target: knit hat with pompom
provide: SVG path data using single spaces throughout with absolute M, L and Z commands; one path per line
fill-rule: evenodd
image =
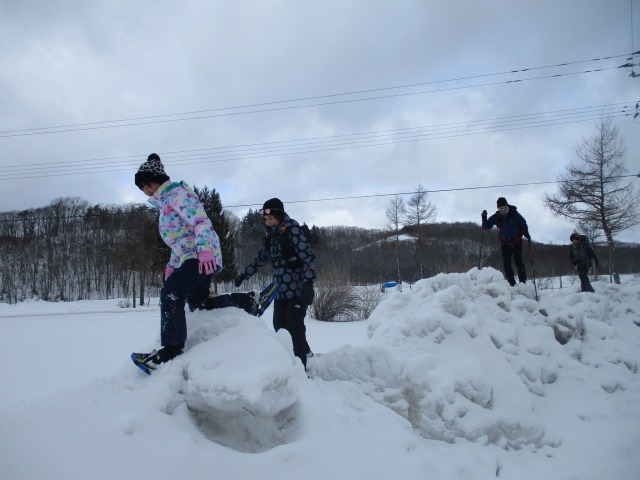
M 144 186 L 153 183 L 157 183 L 162 184 L 171 178 L 165 173 L 164 167 L 159 156 L 155 153 L 153 153 L 148 156 L 148 160 L 141 164 L 138 171 L 135 175 L 135 183 L 141 191 Z

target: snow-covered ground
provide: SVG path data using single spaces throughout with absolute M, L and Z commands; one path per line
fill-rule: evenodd
M 369 321 L 350 323 L 307 322 L 308 339 L 314 351 L 325 354 L 309 359 L 309 379 L 293 356 L 287 332 L 272 332 L 269 311 L 259 320 L 236 308 L 189 314 L 189 339 L 186 353 L 148 377 L 129 361 L 130 352 L 156 348 L 159 337 L 159 308 L 155 305 L 133 309 L 120 309 L 117 300 L 50 304 L 36 301 L 0 306 L 0 386 L 0 476 L 3 480 L 226 479 L 332 480 L 453 479 L 637 480 L 640 476 L 640 326 L 640 277 L 624 277 L 622 285 L 594 282 L 595 294 L 576 293 L 577 287 L 542 291 L 536 303 L 532 284 L 509 287 L 499 271 L 487 268 L 462 274 L 442 274 L 399 291 L 389 290 Z

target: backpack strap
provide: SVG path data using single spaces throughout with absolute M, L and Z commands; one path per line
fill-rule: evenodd
M 304 264 L 297 254 L 292 242 L 291 235 L 291 226 L 287 226 L 281 225 L 275 233 L 265 235 L 263 242 L 263 247 L 269 250 L 272 237 L 278 234 L 278 239 L 280 246 L 282 260 L 284 259 L 287 267 L 292 269 L 304 267 Z M 307 241 L 310 241 L 310 231 L 307 225 L 304 224 L 299 226 L 302 233 L 307 237 Z
M 298 256 L 293 246 L 291 239 L 291 231 L 290 227 L 282 227 L 282 231 L 279 238 L 282 255 L 282 257 L 286 262 L 288 268 L 302 268 L 304 265 Z

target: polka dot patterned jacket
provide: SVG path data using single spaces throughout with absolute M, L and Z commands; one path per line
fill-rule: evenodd
M 279 285 L 277 300 L 291 299 L 295 297 L 302 298 L 303 283 L 314 282 L 316 269 L 315 256 L 310 245 L 309 240 L 302 231 L 298 222 L 285 215 L 285 220 L 281 225 L 267 229 L 265 242 L 255 258 L 245 269 L 244 274 L 249 278 L 270 260 L 273 268 L 273 281 Z M 303 265 L 299 267 L 292 267 L 283 256 L 281 242 L 286 242 L 287 238 L 281 239 L 282 235 L 289 236 L 293 250 Z

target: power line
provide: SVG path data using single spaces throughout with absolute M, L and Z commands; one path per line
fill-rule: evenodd
M 554 181 L 547 181 L 496 185 L 461 187 L 457 188 L 425 189 L 421 192 L 415 191 L 363 195 L 335 197 L 322 198 L 316 199 L 292 200 L 284 200 L 283 203 L 291 204 L 298 203 L 308 203 L 357 199 L 413 195 L 417 193 L 428 193 L 426 194 L 478 190 L 528 186 L 532 186 L 561 183 L 560 179 Z M 228 205 L 223 208 L 236 208 L 258 206 L 263 204 L 239 204 L 237 205 Z M 630 174 L 611 177 L 609 178 L 623 178 L 636 177 L 640 178 L 640 175 Z
M 332 201 L 338 201 L 396 196 L 400 196 L 413 195 L 417 193 L 441 193 L 490 189 L 530 186 L 561 183 L 560 179 L 553 181 L 547 181 L 494 185 L 433 189 L 425 189 L 421 192 L 415 191 L 373 194 L 322 198 L 312 199 L 284 200 L 283 202 L 289 204 L 314 203 Z M 117 212 L 83 215 L 74 215 L 64 216 L 64 219 L 84 219 L 104 216 L 131 215 L 141 214 L 138 210 L 131 212 Z M 2 223 L 40 220 L 47 219 L 55 219 L 59 217 L 15 217 L 8 219 L 0 219 Z M 223 210 L 226 209 L 256 207 L 261 207 L 262 203 L 257 204 L 243 204 L 227 205 L 223 206 Z M 633 174 L 610 177 L 613 178 L 625 178 L 636 177 L 640 178 L 640 175 Z M 10 212 L 0 212 L 0 216 L 1 214 Z
M 604 115 L 614 118 L 633 115 L 633 102 L 586 107 L 463 122 L 433 125 L 331 136 L 230 146 L 178 151 L 161 153 L 165 165 L 188 165 L 260 159 L 270 157 L 306 154 L 348 149 L 367 148 L 397 144 L 474 135 L 594 120 Z M 131 156 L 20 165 L 10 165 L 0 169 L 0 181 L 121 171 L 131 169 Z
M 0 131 L 0 138 L 61 133 L 165 123 L 220 117 L 264 113 L 285 110 L 332 105 L 423 94 L 524 82 L 585 74 L 616 69 L 620 67 L 608 67 L 574 72 L 553 74 L 536 77 L 516 79 L 422 91 L 398 93 L 360 98 L 275 107 L 275 105 L 281 105 L 325 99 L 420 87 L 504 75 L 510 75 L 551 68 L 563 67 L 585 63 L 597 62 L 622 57 L 626 55 L 618 55 L 586 60 L 567 62 L 554 65 L 528 68 L 503 72 L 468 76 L 451 79 L 357 91 L 259 103 L 229 107 L 224 107 L 185 112 L 93 122 L 15 130 Z M 243 111 L 230 111 L 243 109 L 252 109 Z
M 632 110 L 634 101 L 617 103 L 535 113 L 451 123 L 394 129 L 389 130 L 362 132 L 321 137 L 265 142 L 248 144 L 162 152 L 163 158 L 175 158 L 167 155 L 180 154 L 188 154 L 186 156 L 195 156 L 207 151 L 217 151 L 229 149 L 244 148 L 254 149 L 265 146 L 271 146 L 342 138 L 384 134 L 391 134 L 401 132 L 415 131 L 421 129 L 440 130 L 450 127 L 467 128 L 484 124 L 502 124 L 512 120 L 517 121 L 522 118 L 535 119 L 539 117 L 543 119 L 550 119 L 556 117 L 578 116 L 591 113 L 603 114 L 616 113 L 628 114 L 627 109 Z M 22 163 L 13 165 L 7 165 L 8 168 L 23 168 L 33 166 L 39 168 L 63 164 L 80 163 L 94 165 L 104 160 L 109 161 L 127 159 L 139 159 L 142 155 L 93 158 L 91 159 L 48 162 L 42 162 L 27 164 Z

